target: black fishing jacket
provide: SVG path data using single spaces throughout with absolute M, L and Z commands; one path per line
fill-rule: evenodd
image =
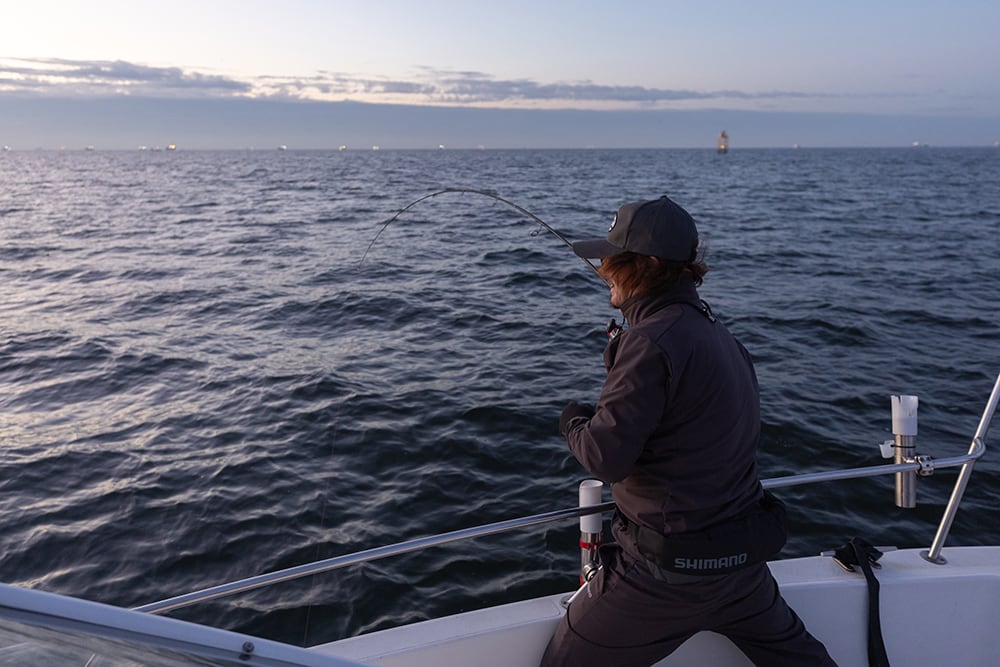
M 571 452 L 590 473 L 612 485 L 612 494 L 620 512 L 630 521 L 665 534 L 697 531 L 743 513 L 762 497 L 756 461 L 760 427 L 758 383 L 749 353 L 700 300 L 690 279 L 669 292 L 628 300 L 621 309 L 631 326 L 610 341 L 603 354 L 608 373 L 592 418 L 572 424 L 566 436 Z M 615 536 L 625 549 L 633 550 L 619 522 L 614 523 Z

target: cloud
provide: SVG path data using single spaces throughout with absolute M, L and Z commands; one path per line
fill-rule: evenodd
M 635 86 L 603 85 L 588 81 L 544 83 L 525 78 L 517 79 L 499 79 L 487 73 L 472 71 L 456 71 L 421 68 L 412 79 L 373 78 L 333 72 L 322 72 L 309 79 L 258 79 L 259 91 L 271 96 L 314 99 L 339 100 L 355 98 L 371 102 L 436 105 L 525 107 L 558 106 L 569 108 L 598 108 L 602 107 L 633 108 L 663 106 L 678 102 L 733 100 L 764 100 L 824 97 L 820 94 L 783 91 L 756 93 L 735 90 L 703 91 Z
M 606 85 L 587 80 L 549 83 L 526 78 L 504 79 L 479 71 L 444 70 L 420 66 L 411 77 L 378 77 L 328 71 L 297 77 L 263 76 L 239 78 L 170 67 L 157 67 L 124 61 L 0 58 L 0 92 L 35 96 L 82 97 L 138 96 L 165 99 L 224 99 L 243 98 L 285 101 L 353 101 L 369 103 L 490 108 L 622 110 L 634 109 L 694 109 L 710 104 L 719 108 L 772 108 L 793 103 L 805 105 L 827 98 L 850 99 L 853 95 L 789 91 L 693 90 L 627 85 Z
M 0 91 L 19 93 L 66 96 L 87 95 L 91 96 L 122 95 L 206 97 L 230 97 L 252 92 L 252 84 L 227 77 L 185 71 L 176 67 L 156 67 L 121 61 L 80 61 L 61 59 L 25 59 L 1 58 L 0 63 Z

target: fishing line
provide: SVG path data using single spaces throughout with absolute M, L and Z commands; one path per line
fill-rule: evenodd
M 382 226 L 369 244 L 361 258 L 359 266 L 363 263 L 369 252 L 386 228 L 408 210 L 422 202 L 441 195 L 455 193 L 475 194 L 487 197 L 504 204 L 535 221 L 539 226 L 550 233 L 572 250 L 572 243 L 559 232 L 536 215 L 522 207 L 492 192 L 481 190 L 465 188 L 446 188 L 420 197 L 408 204 L 382 223 Z M 604 282 L 597 267 L 585 257 L 580 259 Z

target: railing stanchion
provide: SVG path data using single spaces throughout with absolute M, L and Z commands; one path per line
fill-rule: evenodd
M 967 462 L 963 464 L 951 496 L 931 546 L 928 551 L 920 553 L 929 563 L 942 564 L 946 562 L 941 553 L 971 474 L 973 465 L 985 448 L 986 437 L 1000 397 L 1000 375 L 999 373 L 969 449 L 969 456 L 976 455 Z

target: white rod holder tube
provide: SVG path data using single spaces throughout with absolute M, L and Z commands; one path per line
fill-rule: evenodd
M 581 563 L 580 578 L 581 584 L 589 580 L 600 566 L 598 550 L 603 542 L 603 519 L 601 513 L 595 513 L 581 516 L 579 520 L 580 524 L 580 535 Z M 584 507 L 601 504 L 602 498 L 603 484 L 600 480 L 588 479 L 580 483 L 579 490 L 579 506 Z

